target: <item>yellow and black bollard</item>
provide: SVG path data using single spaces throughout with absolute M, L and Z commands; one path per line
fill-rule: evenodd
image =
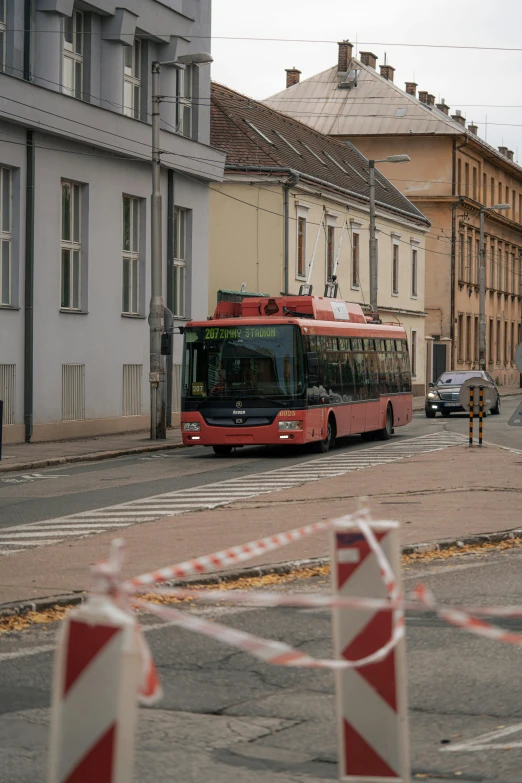
M 483 425 L 484 403 L 484 387 L 481 385 L 479 388 L 479 446 L 482 446 L 483 438 Z
M 473 434 L 474 412 L 474 386 L 470 386 L 469 390 L 470 396 L 469 421 L 469 446 L 472 447 L 473 445 Z

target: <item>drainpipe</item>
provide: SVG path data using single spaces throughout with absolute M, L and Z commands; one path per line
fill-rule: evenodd
M 168 169 L 167 173 L 168 177 L 167 188 L 167 289 L 167 306 L 172 312 L 173 304 L 172 300 L 173 282 L 173 248 L 174 226 L 174 183 L 175 173 L 173 169 Z M 166 411 L 166 423 L 167 427 L 172 426 L 173 375 L 173 356 L 174 346 L 172 341 L 171 353 L 166 356 L 166 386 L 167 390 Z
M 32 130 L 26 130 L 26 193 L 25 226 L 25 289 L 24 312 L 24 408 L 25 442 L 30 443 L 33 431 L 33 402 L 34 368 L 33 364 L 34 344 L 34 216 L 35 150 Z
M 35 176 L 35 152 L 33 130 L 26 130 L 26 194 L 25 217 L 25 254 L 24 327 L 24 410 L 25 442 L 30 443 L 33 432 L 33 419 L 34 397 L 33 393 L 34 379 L 34 252 Z M 25 0 L 24 9 L 24 41 L 23 76 L 25 81 L 30 81 L 31 77 L 31 4 L 30 0 Z
M 289 242 L 290 226 L 289 203 L 289 193 L 292 187 L 296 186 L 300 178 L 299 174 L 295 173 L 283 184 L 284 200 L 284 293 L 289 294 Z

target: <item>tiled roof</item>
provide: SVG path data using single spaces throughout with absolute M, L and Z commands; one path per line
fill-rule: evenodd
M 301 122 L 259 102 L 238 93 L 222 85 L 213 83 L 211 93 L 211 145 L 227 153 L 225 171 L 233 166 L 248 167 L 270 167 L 296 170 L 303 177 L 317 178 L 330 185 L 351 192 L 353 197 L 367 203 L 369 196 L 367 159 L 350 144 L 333 139 L 318 132 Z M 385 178 L 377 171 L 376 201 L 379 205 L 392 210 L 400 210 L 419 222 L 430 225 L 422 213 Z

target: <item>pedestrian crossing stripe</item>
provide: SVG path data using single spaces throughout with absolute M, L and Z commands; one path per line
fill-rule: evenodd
M 294 465 L 260 473 L 166 493 L 121 504 L 78 513 L 67 516 L 0 529 L 0 555 L 7 555 L 37 547 L 53 545 L 65 539 L 81 538 L 132 525 L 154 521 L 166 516 L 174 516 L 190 512 L 213 509 L 261 495 L 280 491 L 327 478 L 340 476 L 354 471 L 372 468 L 416 456 L 434 452 L 466 442 L 466 438 L 456 433 L 442 432 L 418 437 L 359 450 L 353 453 L 348 452 L 326 455 L 306 462 L 298 466 Z

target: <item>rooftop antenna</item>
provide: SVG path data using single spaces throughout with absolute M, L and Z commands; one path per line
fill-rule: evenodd
M 384 65 L 388 64 L 387 63 L 387 55 L 385 51 L 384 56 Z
M 486 113 L 485 118 L 485 141 L 487 141 L 487 137 L 488 123 L 488 118 Z
M 357 58 L 358 56 L 358 33 L 356 33 L 356 37 L 355 46 L 356 51 L 355 54 Z

